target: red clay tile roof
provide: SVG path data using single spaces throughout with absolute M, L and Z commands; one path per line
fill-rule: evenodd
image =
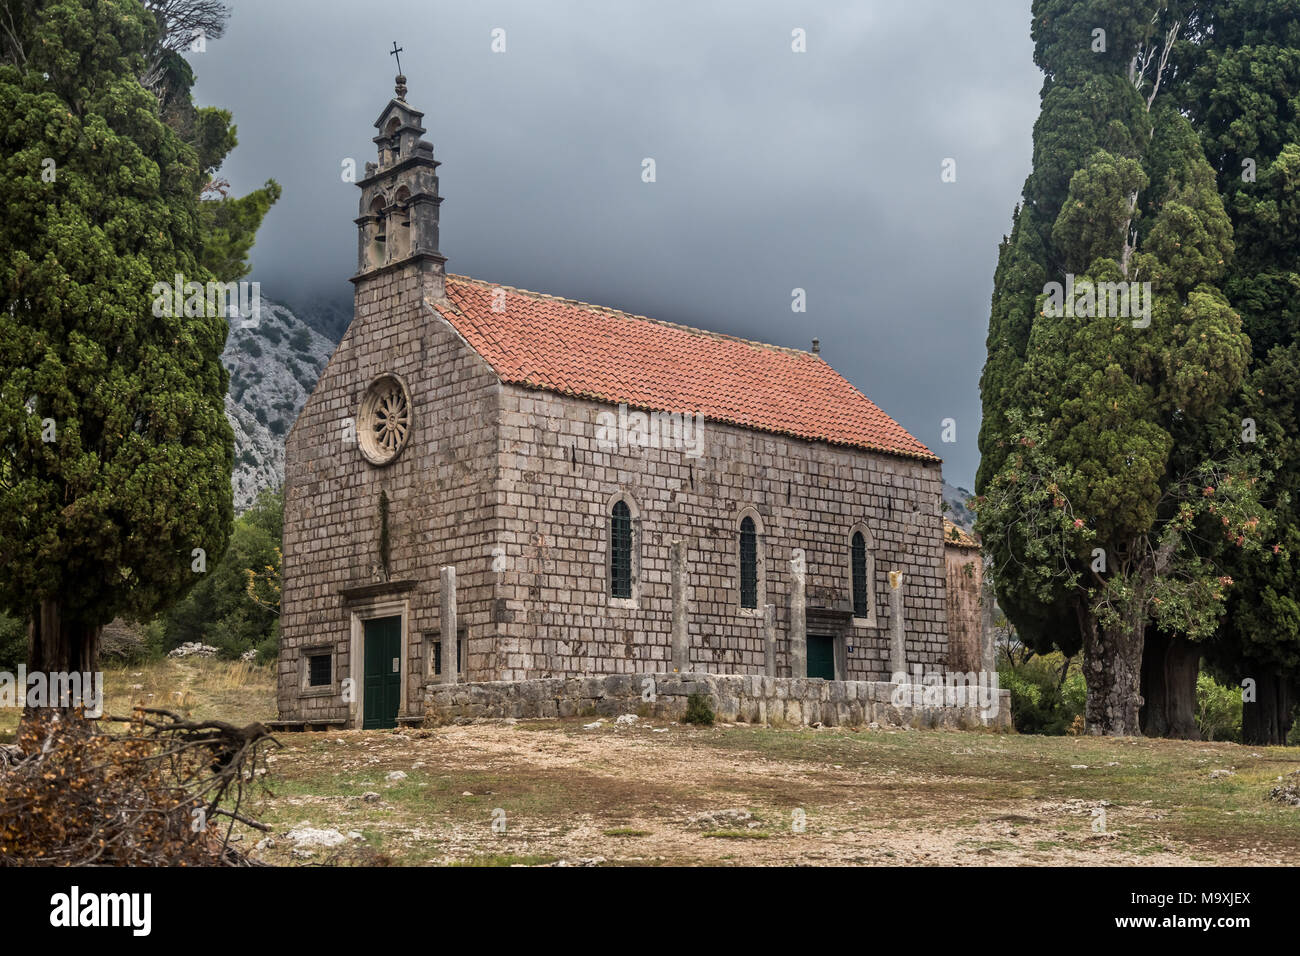
M 978 541 L 970 534 L 947 518 L 943 518 L 944 532 L 944 541 L 946 545 L 960 548 L 979 549 Z
M 606 308 L 453 275 L 446 276 L 447 303 L 433 305 L 506 382 L 640 409 L 703 414 L 705 418 L 746 428 L 937 462 L 939 458 L 850 384 L 818 355 L 667 323 Z M 495 289 L 505 292 L 504 310 L 492 310 Z

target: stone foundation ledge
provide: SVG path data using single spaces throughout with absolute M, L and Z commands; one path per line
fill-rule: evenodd
M 611 675 L 607 676 L 425 685 L 425 718 L 444 723 L 460 718 L 543 718 L 633 715 L 679 721 L 686 713 L 688 696 L 703 693 L 719 720 L 776 726 L 878 726 L 918 728 L 1011 730 L 1010 691 L 999 688 L 986 716 L 972 687 L 970 700 L 964 703 L 949 690 L 909 685 L 897 696 L 898 685 L 889 682 L 845 681 L 685 672 Z

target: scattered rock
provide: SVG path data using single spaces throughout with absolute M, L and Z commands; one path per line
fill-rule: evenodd
M 205 658 L 214 657 L 217 653 L 218 648 L 198 642 L 186 642 L 168 652 L 167 657 L 172 658 L 183 658 L 193 656 Z
M 746 810 L 737 808 L 703 812 L 687 817 L 687 825 L 707 830 L 726 829 L 734 829 L 740 826 L 752 827 L 757 825 L 752 815 Z
M 1211 780 L 1219 779 L 1227 777 L 1236 776 L 1235 771 L 1226 769 L 1216 769 L 1211 772 L 1209 776 Z
M 363 793 L 362 798 L 366 803 L 374 803 L 379 801 L 381 797 L 379 793 L 371 791 Z
M 473 793 L 470 791 L 464 791 L 461 796 L 468 797 L 473 796 Z
M 256 649 L 251 649 L 242 653 L 238 659 L 242 662 L 251 663 L 255 660 L 257 653 Z
M 405 772 L 398 770 L 389 772 L 386 776 L 386 781 L 395 782 L 407 779 L 407 775 Z
M 261 851 L 273 848 L 276 844 L 274 839 L 270 837 L 266 837 L 256 843 L 254 847 L 255 851 Z
M 1290 806 L 1300 807 L 1300 771 L 1294 771 L 1278 780 L 1284 781 L 1281 786 L 1275 787 L 1270 791 L 1270 798 L 1274 800 Z
M 589 858 L 582 858 L 572 861 L 562 859 L 548 864 L 543 864 L 543 866 L 556 867 L 588 866 L 597 866 L 607 861 L 603 856 Z
M 589 730 L 602 728 L 603 721 L 597 720 L 591 723 L 583 725 L 583 729 L 587 729 Z
M 623 714 L 618 717 L 615 722 L 618 725 L 624 725 L 626 726 L 635 725 L 639 719 L 637 715 L 633 714 Z
M 287 833 L 288 838 L 299 846 L 312 846 L 327 847 L 338 846 L 348 839 L 338 829 L 320 829 L 302 825 Z

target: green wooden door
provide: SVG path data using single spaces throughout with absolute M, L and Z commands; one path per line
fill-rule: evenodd
M 829 680 L 835 680 L 834 647 L 834 637 L 809 634 L 807 638 L 807 676 L 811 678 L 823 678 Z
M 364 656 L 363 729 L 395 727 L 400 701 L 401 678 L 400 645 L 400 617 L 388 617 L 364 621 Z

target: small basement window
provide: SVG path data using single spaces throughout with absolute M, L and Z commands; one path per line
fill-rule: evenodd
M 310 655 L 308 659 L 309 676 L 308 685 L 314 687 L 329 686 L 332 682 L 331 654 L 326 653 Z
M 432 671 L 433 675 L 442 675 L 442 644 L 440 636 L 430 642 L 433 667 Z M 457 637 L 457 675 L 464 675 L 465 671 L 464 650 L 464 643 L 465 633 L 464 629 L 459 629 Z

